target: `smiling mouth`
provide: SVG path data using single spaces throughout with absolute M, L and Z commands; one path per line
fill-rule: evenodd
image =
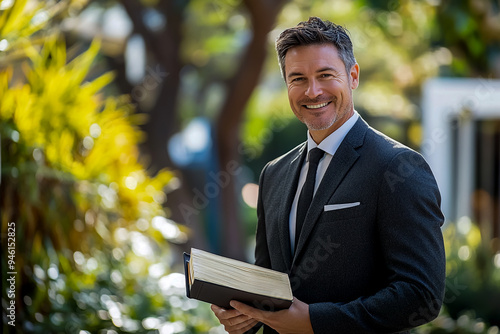
M 317 104 L 307 105 L 303 105 L 305 108 L 310 109 L 318 109 L 326 106 L 331 102 L 323 102 L 325 103 Z

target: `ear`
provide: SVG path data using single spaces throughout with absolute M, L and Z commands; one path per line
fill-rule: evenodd
M 351 89 L 355 89 L 358 87 L 359 83 L 359 76 L 360 72 L 359 70 L 359 66 L 356 62 L 352 67 L 349 74 L 350 74 L 350 77 Z

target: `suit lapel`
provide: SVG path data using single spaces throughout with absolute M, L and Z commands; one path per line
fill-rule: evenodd
M 289 217 L 293 201 L 296 193 L 298 181 L 302 165 L 307 153 L 307 145 L 305 142 L 300 148 L 295 158 L 290 163 L 284 179 L 276 181 L 280 182 L 282 187 L 280 193 L 287 195 L 280 209 L 279 227 L 281 248 L 287 272 L 290 272 L 291 264 L 292 260 L 291 255 L 291 248 L 289 228 Z
M 360 117 L 337 150 L 330 163 L 312 201 L 305 218 L 305 222 L 302 228 L 292 265 L 292 268 L 303 249 L 316 223 L 323 211 L 324 207 L 348 172 L 359 157 L 356 148 L 362 145 L 364 135 L 368 126 Z

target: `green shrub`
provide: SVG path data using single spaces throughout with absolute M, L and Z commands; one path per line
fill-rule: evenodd
M 462 218 L 455 224 L 449 222 L 443 230 L 446 250 L 447 266 L 446 290 L 443 308 L 439 317 L 429 324 L 419 328 L 415 333 L 475 333 L 498 334 L 500 323 L 500 277 L 500 253 L 494 254 L 490 243 L 482 239 L 479 228 L 467 218 Z
M 3 242 L 2 274 L 16 271 L 14 299 L 2 293 L 2 305 L 9 305 L 13 299 L 16 306 L 14 328 L 4 321 L 2 330 L 21 333 L 115 333 L 144 333 L 159 329 L 172 333 L 205 333 L 215 326 L 214 318 L 206 305 L 199 307 L 197 302 L 185 298 L 184 277 L 172 268 L 179 259 L 171 244 L 185 241 L 188 231 L 168 219 L 163 207 L 166 199 L 164 188 L 174 179 L 171 172 L 164 169 L 152 178 L 139 162 L 138 144 L 142 136 L 137 127 L 142 118 L 134 114 L 127 97 L 106 97 L 102 90 L 114 77 L 108 72 L 89 81 L 90 72 L 99 50 L 99 42 L 93 42 L 87 50 L 68 62 L 64 41 L 56 34 L 30 36 L 36 30 L 31 20 L 40 7 L 25 7 L 26 1 L 18 1 L 9 9 L 0 11 L 0 40 L 7 40 L 10 49 L 0 54 L 1 216 L 3 236 L 7 236 L 8 226 L 15 225 L 15 254 L 8 263 L 7 243 Z

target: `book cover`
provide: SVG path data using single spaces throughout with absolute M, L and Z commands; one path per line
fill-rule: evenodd
M 186 284 L 186 293 L 187 297 L 210 303 L 228 309 L 232 308 L 229 304 L 231 300 L 236 300 L 262 310 L 273 311 L 289 308 L 293 301 L 258 294 L 221 285 L 195 279 L 191 285 L 189 277 L 189 268 L 190 254 L 184 253 L 184 265 Z

